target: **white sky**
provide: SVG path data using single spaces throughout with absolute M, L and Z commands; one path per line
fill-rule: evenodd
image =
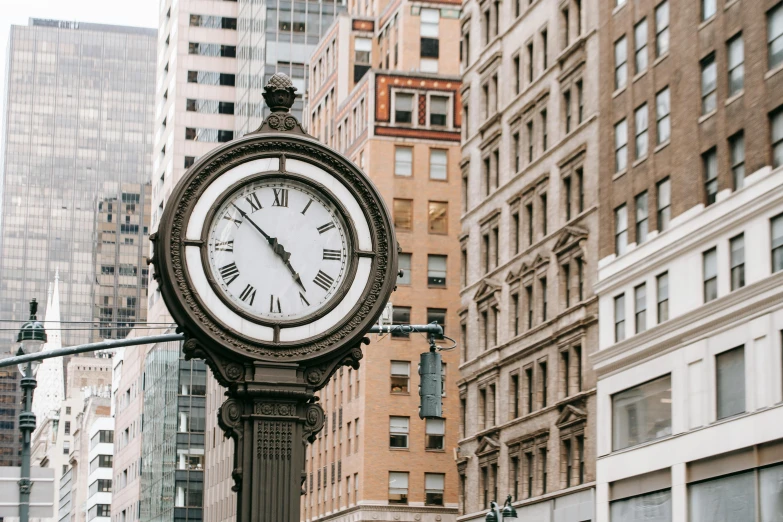
M 6 57 L 11 25 L 28 25 L 28 18 L 41 18 L 62 20 L 156 28 L 158 23 L 158 12 L 159 0 L 0 0 L 0 74 L 3 78 L 0 82 L 0 90 L 4 89 L 6 70 Z M 0 115 L 3 114 L 4 92 L 0 96 Z

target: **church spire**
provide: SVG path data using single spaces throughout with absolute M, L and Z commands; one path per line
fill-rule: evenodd
M 42 425 L 43 419 L 56 415 L 64 398 L 64 382 L 63 359 L 58 357 L 46 359 L 42 362 L 37 374 L 38 387 L 34 396 L 32 409 L 38 419 L 39 425 Z M 52 350 L 62 347 L 61 335 L 59 283 L 59 271 L 57 269 L 53 284 L 50 284 L 47 299 L 47 305 L 44 316 L 44 326 L 47 332 L 48 340 L 42 351 Z

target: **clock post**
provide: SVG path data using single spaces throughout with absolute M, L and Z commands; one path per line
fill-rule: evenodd
M 393 291 L 397 273 L 397 244 L 389 213 L 379 193 L 367 176 L 348 159 L 309 136 L 290 112 L 296 89 L 286 75 L 275 74 L 266 85 L 264 97 L 272 112 L 258 130 L 224 145 L 199 160 L 181 179 L 169 198 L 156 233 L 152 234 L 154 275 L 170 313 L 186 338 L 183 349 L 187 358 L 203 358 L 225 390 L 227 398 L 218 411 L 218 424 L 235 443 L 234 486 L 238 499 L 237 522 L 299 522 L 302 487 L 305 477 L 305 446 L 324 427 L 324 412 L 315 394 L 342 365 L 358 368 L 366 333 L 376 321 Z

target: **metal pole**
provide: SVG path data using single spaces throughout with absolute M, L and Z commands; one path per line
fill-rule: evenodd
M 30 476 L 30 470 L 31 436 L 36 426 L 36 419 L 32 409 L 32 403 L 34 390 L 37 385 L 37 381 L 33 376 L 32 367 L 32 362 L 28 362 L 26 371 L 21 380 L 21 384 L 24 394 L 24 403 L 19 419 L 19 426 L 23 439 L 21 470 L 21 476 L 19 481 L 20 501 L 19 511 L 20 517 L 20 522 L 29 522 L 29 512 L 30 494 L 32 486 L 32 482 Z

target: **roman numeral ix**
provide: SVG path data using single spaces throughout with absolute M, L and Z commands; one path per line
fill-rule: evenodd
M 274 193 L 274 199 L 273 206 L 288 207 L 288 189 L 273 189 Z
M 234 262 L 231 263 L 220 268 L 219 271 L 226 285 L 230 285 L 234 280 L 238 278 L 239 272 Z
M 313 281 L 317 285 L 326 291 L 328 291 L 334 281 L 332 277 L 320 270 L 316 276 Z
M 252 285 L 248 284 L 245 288 L 240 295 L 240 299 L 243 301 L 247 301 L 249 298 L 249 303 L 252 307 L 256 293 L 256 291 Z

